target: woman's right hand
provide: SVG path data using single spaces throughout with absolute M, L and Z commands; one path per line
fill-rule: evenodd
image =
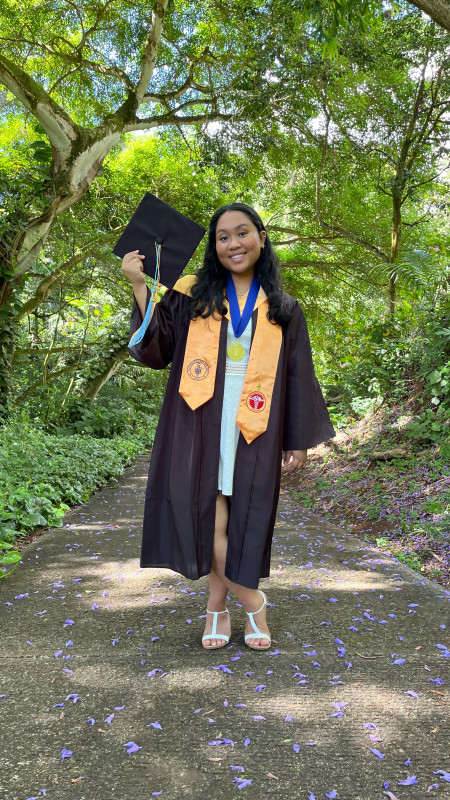
M 145 256 L 140 254 L 138 250 L 136 250 L 126 254 L 122 261 L 122 272 L 132 285 L 134 290 L 146 286 L 145 276 L 143 270 L 143 260 Z

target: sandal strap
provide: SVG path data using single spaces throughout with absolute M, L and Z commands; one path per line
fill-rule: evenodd
M 217 623 L 219 614 L 229 613 L 227 608 L 223 611 L 209 611 L 207 608 L 205 613 L 213 615 L 213 621 L 211 633 L 207 634 L 202 637 L 202 642 L 207 639 L 221 639 L 228 642 L 230 637 L 228 635 L 222 634 L 217 633 Z
M 212 614 L 216 614 L 229 613 L 228 610 L 229 609 L 226 609 L 222 611 L 216 612 L 218 611 L 211 611 L 207 609 L 206 608 L 206 613 Z
M 263 598 L 263 603 L 261 607 L 257 611 L 253 612 L 245 612 L 249 618 L 254 634 L 248 634 L 244 637 L 245 641 L 249 638 L 256 638 L 256 636 L 263 638 L 270 639 L 270 635 L 261 633 L 255 623 L 254 619 L 254 615 L 262 611 L 267 604 L 267 599 L 264 593 L 260 590 L 258 590 Z
M 264 633 L 258 630 L 255 625 L 254 629 L 255 633 L 250 633 L 245 635 L 244 640 L 246 643 L 247 639 L 253 639 L 258 638 L 262 639 L 267 640 L 271 643 L 271 638 L 270 634 Z M 258 649 L 260 648 L 255 648 Z

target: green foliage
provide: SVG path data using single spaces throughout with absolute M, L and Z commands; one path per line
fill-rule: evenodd
M 11 565 L 17 565 L 21 558 L 20 554 L 13 546 L 10 542 L 0 540 L 0 579 L 10 574 L 12 570 L 10 568 Z M 6 571 L 2 571 L 3 567 Z
M 111 478 L 121 475 L 125 466 L 152 440 L 152 429 L 140 430 L 140 434 L 129 434 L 127 438 L 115 435 L 109 439 L 99 439 L 89 435 L 50 435 L 22 423 L 14 423 L 4 427 L 0 451 L 0 539 L 9 545 L 18 537 L 37 527 L 60 527 L 63 523 L 63 515 L 69 506 L 85 501 L 93 491 Z

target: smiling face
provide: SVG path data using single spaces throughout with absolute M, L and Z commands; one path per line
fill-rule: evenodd
M 249 217 L 243 211 L 227 211 L 219 217 L 216 227 L 216 250 L 218 258 L 223 267 L 236 276 L 248 277 L 254 275 L 254 267 L 260 256 L 266 235 L 266 231 L 259 231 Z

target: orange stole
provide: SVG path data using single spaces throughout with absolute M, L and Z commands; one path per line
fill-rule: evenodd
M 248 445 L 267 429 L 275 379 L 282 340 L 282 330 L 280 325 L 271 323 L 267 318 L 268 300 L 261 287 L 255 305 L 258 312 L 257 322 L 237 416 L 237 424 Z M 198 317 L 190 323 L 179 389 L 181 395 L 193 410 L 201 406 L 213 397 L 217 367 L 221 322 L 221 317 L 211 316 L 205 319 Z M 195 280 L 195 276 L 186 276 L 175 283 L 174 290 L 189 294 L 190 287 Z M 231 319 L 228 309 L 226 316 L 231 325 Z

